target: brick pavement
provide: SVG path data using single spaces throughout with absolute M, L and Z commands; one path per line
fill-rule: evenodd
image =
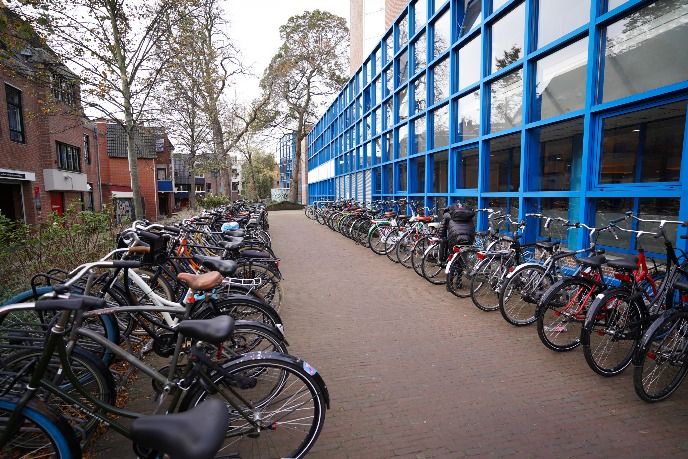
M 456 299 L 441 286 L 431 285 L 417 275 L 307 219 L 300 210 L 270 213 L 271 232 L 284 276 L 286 303 L 282 312 L 291 353 L 306 360 L 319 370 L 328 385 L 333 406 L 327 413 L 324 430 L 308 458 L 336 458 L 573 457 L 688 457 L 688 386 L 682 386 L 669 400 L 656 404 L 646 404 L 634 394 L 631 370 L 613 379 L 594 375 L 585 362 L 580 348 L 568 353 L 551 352 L 542 345 L 533 326 L 522 328 L 509 326 L 497 312 L 487 313 L 476 309 L 469 300 Z M 123 457 L 113 445 L 111 437 L 94 445 L 94 457 Z

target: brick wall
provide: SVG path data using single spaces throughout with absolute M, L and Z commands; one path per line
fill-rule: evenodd
M 353 76 L 362 63 L 363 61 L 363 30 L 364 8 L 364 0 L 351 0 L 350 5 L 350 76 Z
M 399 15 L 409 2 L 406 0 L 385 0 L 385 31 L 392 25 Z

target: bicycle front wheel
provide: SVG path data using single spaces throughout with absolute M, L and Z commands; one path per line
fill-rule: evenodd
M 596 283 L 584 278 L 575 277 L 556 282 L 545 294 L 539 304 L 536 318 L 538 335 L 545 346 L 556 351 L 569 351 L 580 345 L 580 335 L 585 316 L 594 299 L 597 292 Z
M 461 250 L 457 256 L 461 259 L 453 261 L 446 276 L 446 287 L 449 292 L 460 298 L 466 298 L 470 296 L 471 275 L 477 260 L 478 249 L 474 247 L 461 247 Z
M 506 279 L 499 294 L 499 308 L 504 319 L 509 323 L 516 326 L 523 326 L 531 324 L 536 321 L 536 313 L 538 301 L 553 283 L 552 277 L 546 273 L 545 268 L 541 266 L 531 265 L 518 268 Z
M 603 376 L 612 376 L 620 373 L 629 365 L 642 334 L 641 329 L 643 315 L 640 306 L 634 301 L 629 301 L 629 291 L 625 289 L 612 289 L 607 291 L 596 298 L 586 316 L 586 320 L 582 330 L 581 339 L 587 363 L 595 372 Z
M 316 371 L 302 361 L 300 367 L 293 358 L 274 358 L 274 353 L 272 358 L 251 358 L 228 362 L 223 365 L 224 375 L 216 374 L 212 380 L 222 393 L 212 394 L 199 385 L 185 396 L 180 407 L 181 412 L 194 407 L 210 397 L 232 401 L 228 406 L 230 417 L 227 439 L 219 453 L 239 452 L 242 458 L 301 458 L 310 450 L 322 429 L 325 417 L 325 396 L 320 386 L 310 373 Z M 235 377 L 255 379 L 255 386 L 248 388 L 236 388 Z M 262 429 L 257 429 L 253 422 L 258 422 Z
M 643 346 L 638 355 L 639 363 L 634 369 L 634 388 L 639 397 L 648 402 L 655 402 L 663 400 L 670 396 L 679 386 L 685 377 L 688 370 L 688 357 L 687 353 L 688 343 L 688 313 L 682 312 L 662 317 L 654 324 L 650 328 L 647 335 L 643 337 Z
M 484 311 L 496 311 L 499 307 L 499 300 L 498 296 L 499 286 L 504 269 L 502 257 L 492 257 L 481 262 L 480 266 L 476 266 L 475 273 L 471 280 L 470 295 L 473 302 L 478 308 Z
M 441 253 L 440 244 L 437 243 L 427 249 L 421 260 L 421 272 L 426 280 L 433 284 L 444 284 L 446 281 L 446 276 L 441 275 L 444 269 L 443 254 Z
M 78 459 L 82 457 L 79 443 L 68 423 L 53 410 L 46 405 L 32 401 L 28 403 L 22 411 L 22 417 L 18 428 L 7 443 L 0 446 L 0 458 L 31 458 L 46 457 L 58 459 Z M 0 433 L 5 431 L 10 417 L 16 409 L 16 398 L 6 397 L 0 400 Z

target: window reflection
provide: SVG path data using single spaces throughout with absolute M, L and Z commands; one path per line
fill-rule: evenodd
M 523 2 L 521 4 L 502 18 L 497 21 L 491 28 L 491 39 L 492 43 L 491 56 L 491 73 L 506 67 L 520 59 L 524 54 L 524 47 L 525 7 Z
M 421 70 L 425 68 L 427 64 L 426 53 L 426 44 L 425 33 L 423 33 L 415 42 L 413 47 L 414 51 L 414 68 L 413 72 L 414 74 Z
M 433 67 L 433 80 L 434 86 L 433 99 L 433 103 L 436 103 L 448 97 L 450 92 L 449 81 L 449 55 Z
M 572 2 L 571 0 L 539 0 L 538 5 L 538 39 L 537 37 L 538 48 L 544 46 L 589 22 L 590 8 L 590 0 L 577 0 Z
M 444 151 L 433 154 L 433 193 L 448 192 L 448 151 Z
M 630 0 L 608 0 L 607 3 L 607 11 L 610 11 L 625 3 Z
M 378 167 L 379 168 L 375 168 L 374 185 L 374 189 L 376 194 L 381 194 L 382 190 L 382 168 Z
M 413 187 L 410 191 L 414 193 L 425 193 L 425 183 L 426 161 L 426 157 L 420 157 L 412 160 L 412 173 L 416 179 L 413 182 Z
M 408 126 L 406 124 L 397 129 L 397 139 L 398 137 L 397 151 L 398 155 L 397 158 L 405 158 L 408 154 Z
M 462 37 L 481 23 L 482 7 L 482 0 L 464 0 L 464 14 L 460 30 L 459 36 Z
M 507 197 L 505 198 L 493 198 L 489 199 L 488 203 L 488 207 L 495 210 L 499 210 L 507 214 L 512 215 L 516 219 L 518 215 L 519 211 L 519 205 L 518 198 Z M 502 225 L 499 229 L 504 229 L 508 231 L 513 231 L 517 229 L 507 223 Z
M 603 137 L 599 183 L 604 184 L 648 182 L 674 182 L 679 180 L 686 118 L 686 101 L 674 103 L 609 118 L 603 119 Z
M 414 91 L 414 113 L 418 113 L 426 109 L 426 91 L 425 76 L 423 75 L 415 80 L 413 83 Z
M 407 43 L 408 39 L 408 32 L 409 28 L 408 23 L 408 18 L 405 14 L 401 20 L 398 25 L 398 38 L 396 50 L 397 52 Z
M 457 151 L 457 160 L 456 162 L 458 171 L 457 176 L 457 189 L 474 189 L 478 187 L 479 163 L 479 158 L 478 147 L 471 148 Z
M 533 120 L 535 121 L 579 110 L 584 108 L 587 72 L 588 39 L 586 38 L 537 61 L 536 68 L 536 80 L 535 99 L 532 112 Z
M 500 137 L 489 141 L 490 148 L 489 167 L 489 191 L 514 192 L 519 191 L 520 187 L 520 159 L 521 155 L 520 142 L 520 134 L 513 134 L 504 137 Z
M 426 118 L 427 117 L 423 116 L 413 121 L 414 145 L 414 153 L 421 153 L 426 151 Z
M 407 191 L 407 165 L 406 160 L 397 164 L 397 170 L 398 172 L 397 177 L 398 181 L 397 184 L 396 191 Z
M 539 179 L 532 190 L 543 191 L 575 191 L 580 189 L 580 180 L 582 165 L 583 131 L 583 118 L 544 127 L 534 131 L 534 138 L 539 144 Z
M 404 88 L 397 93 L 398 105 L 398 109 L 399 111 L 397 115 L 397 122 L 407 120 L 409 111 L 408 102 L 408 88 Z
M 394 146 L 393 139 L 393 131 L 389 131 L 385 136 L 384 148 L 382 161 L 385 162 L 390 160 L 394 157 L 393 150 Z
M 385 173 L 385 185 L 384 189 L 386 194 L 392 194 L 393 192 L 393 166 L 394 165 L 390 164 L 384 167 Z
M 458 55 L 459 59 L 458 72 L 458 89 L 461 90 L 478 81 L 481 76 L 480 72 L 481 66 L 481 36 L 479 35 L 467 43 L 460 49 Z
M 433 24 L 434 35 L 433 50 L 433 56 L 436 58 L 446 50 L 451 42 L 451 34 L 450 9 L 447 9 Z
M 492 0 L 492 10 L 490 11 L 494 12 L 496 11 L 509 1 L 510 0 Z
M 385 129 L 388 129 L 392 127 L 394 123 L 392 119 L 392 115 L 393 111 L 392 112 L 393 99 L 391 98 L 384 104 L 385 118 Z
M 457 118 L 458 122 L 457 137 L 458 142 L 474 139 L 480 135 L 480 92 L 477 90 L 466 95 L 458 100 L 458 114 Z
M 688 3 L 684 0 L 664 0 L 653 3 L 642 9 L 629 15 L 608 27 L 606 33 L 602 103 L 685 80 L 688 70 L 688 54 L 684 46 L 688 41 Z
M 414 23 L 416 32 L 422 28 L 425 24 L 427 16 L 426 0 L 417 0 L 414 4 L 413 8 L 414 12 Z
M 408 51 L 404 51 L 399 57 L 397 62 L 398 66 L 397 65 L 398 72 L 397 77 L 397 86 L 402 86 L 408 79 Z
M 440 148 L 449 145 L 449 104 L 447 104 L 433 111 L 432 119 L 433 129 L 433 148 Z
M 490 132 L 494 132 L 519 126 L 522 120 L 522 95 L 523 91 L 522 72 L 522 68 L 492 83 L 490 87 L 491 93 L 490 116 Z
M 374 158 L 375 164 L 380 164 L 382 161 L 382 138 L 378 138 L 374 140 Z

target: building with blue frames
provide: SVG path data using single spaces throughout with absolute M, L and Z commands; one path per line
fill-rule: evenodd
M 688 95 L 688 0 L 589 0 L 418 0 L 410 2 L 308 135 L 309 201 L 351 197 L 360 201 L 407 197 L 438 211 L 457 199 L 471 206 L 499 208 L 523 219 L 528 212 L 540 212 L 594 225 L 606 223 L 631 209 L 642 218 L 688 219 L 688 180 L 686 127 Z M 620 232 L 618 241 L 608 234 L 598 242 L 623 252 L 637 247 L 636 235 Z M 585 234 L 574 232 L 562 236 L 573 249 L 586 246 Z M 662 241 L 644 237 L 640 243 L 649 252 L 664 252 Z M 628 228 L 654 230 L 653 226 L 628 222 Z M 673 238 L 686 231 L 673 225 L 667 227 Z

